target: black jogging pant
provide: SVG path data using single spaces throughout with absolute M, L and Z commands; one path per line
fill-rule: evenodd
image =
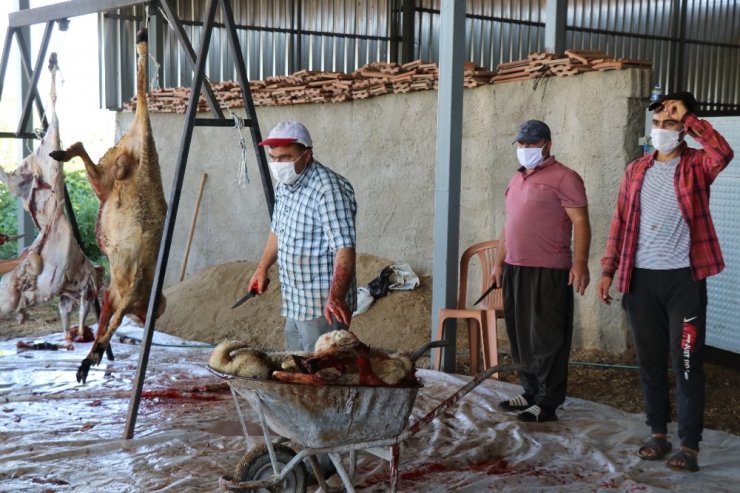
M 666 433 L 668 424 L 671 420 L 671 409 L 667 368 L 669 357 L 676 381 L 678 412 L 678 433 L 682 445 L 698 450 L 702 438 L 705 395 L 705 376 L 703 371 L 707 299 L 706 280 L 694 281 L 690 268 L 667 270 L 652 270 L 634 268 L 629 292 L 622 297 L 622 305 L 627 314 L 633 337 L 638 359 L 647 417 L 646 423 L 653 433 Z
M 504 316 L 514 362 L 523 366 L 519 373 L 524 392 L 533 398 L 539 406 L 554 409 L 564 402 L 566 396 L 568 364 L 573 328 L 573 312 L 574 296 L 572 287 L 568 285 L 569 270 L 520 266 L 505 264 L 503 275 Z

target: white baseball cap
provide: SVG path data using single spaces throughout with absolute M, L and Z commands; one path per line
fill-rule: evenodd
M 300 122 L 284 121 L 279 123 L 271 130 L 268 138 L 258 143 L 261 146 L 280 147 L 295 143 L 304 145 L 306 147 L 312 147 L 312 140 L 308 131 Z

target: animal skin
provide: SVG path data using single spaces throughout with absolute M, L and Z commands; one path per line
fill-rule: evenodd
M 228 340 L 222 342 L 214 348 L 209 358 L 208 366 L 220 372 L 249 378 L 264 379 L 269 379 L 273 371 L 283 369 L 287 370 L 296 369 L 292 359 L 295 354 L 306 354 L 304 353 L 265 352 L 249 347 L 245 342 Z
M 49 157 L 49 152 L 60 149 L 59 122 L 55 111 L 56 97 L 56 63 L 52 54 L 51 104 L 48 113 L 50 124 L 42 141 L 34 153 L 26 158 L 13 172 L 5 173 L 0 167 L 0 177 L 13 195 L 20 198 L 39 232 L 32 244 L 24 251 L 14 268 L 4 274 L 0 282 L 0 311 L 7 313 L 16 311 L 19 323 L 25 320 L 25 309 L 58 296 L 62 326 L 67 340 L 88 342 L 92 340 L 92 330 L 84 325 L 90 307 L 102 286 L 102 269 L 94 266 L 84 253 L 74 237 L 71 225 L 64 214 L 65 199 L 63 170 L 60 163 Z M 70 312 L 79 306 L 79 324 L 76 331 L 69 323 Z
M 152 133 L 145 90 L 147 71 L 148 46 L 146 28 L 137 33 L 137 104 L 134 122 L 116 146 L 109 149 L 96 166 L 79 141 L 64 151 L 51 154 L 55 159 L 66 161 L 79 156 L 84 163 L 88 179 L 100 202 L 96 231 L 96 241 L 109 260 L 111 273 L 111 283 L 104 296 L 99 325 L 94 344 L 77 371 L 77 382 L 85 382 L 91 366 L 97 365 L 125 315 L 132 315 L 145 321 L 167 207 L 163 191 L 157 153 Z M 159 301 L 157 317 L 164 311 L 165 301 L 163 295 Z

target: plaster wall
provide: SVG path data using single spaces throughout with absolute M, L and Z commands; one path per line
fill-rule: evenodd
M 596 300 L 594 286 L 600 274 L 599 259 L 602 255 L 619 184 L 626 164 L 640 153 L 638 138 L 643 132 L 645 99 L 649 92 L 649 70 L 621 70 L 542 80 L 535 89 L 532 81 L 514 82 L 464 90 L 464 106 L 460 232 L 460 252 L 472 243 L 498 237 L 504 220 L 503 193 L 517 166 L 513 141 L 519 122 L 534 118 L 547 122 L 552 130 L 554 156 L 584 177 L 593 235 L 590 258 L 591 283 L 585 296 L 576 300 L 574 347 L 622 352 L 627 346 L 627 332 L 619 302 L 607 308 Z M 279 120 L 300 120 L 312 133 L 316 159 L 350 179 L 358 202 L 358 251 L 410 264 L 418 273 L 427 274 L 432 271 L 436 137 L 436 90 L 384 96 L 344 103 L 262 107 L 256 109 L 263 137 Z M 201 176 L 208 174 L 187 267 L 188 275 L 210 265 L 237 260 L 258 260 L 269 229 L 268 213 L 248 129 L 241 130 L 248 145 L 247 157 L 250 183 L 244 188 L 235 185 L 241 153 L 237 129 L 199 127 L 194 130 L 165 283 L 172 286 L 178 279 Z M 182 114 L 151 114 L 168 203 L 184 124 Z M 118 114 L 118 134 L 129 127 L 133 113 Z

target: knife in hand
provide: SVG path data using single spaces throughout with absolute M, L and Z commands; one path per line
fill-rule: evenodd
M 248 300 L 257 295 L 258 293 L 256 288 L 252 288 L 251 290 L 238 300 L 235 303 L 231 308 L 233 309 L 238 307 Z
M 473 305 L 474 306 L 478 304 L 488 295 L 496 288 L 496 282 L 494 282 L 480 297 Z

